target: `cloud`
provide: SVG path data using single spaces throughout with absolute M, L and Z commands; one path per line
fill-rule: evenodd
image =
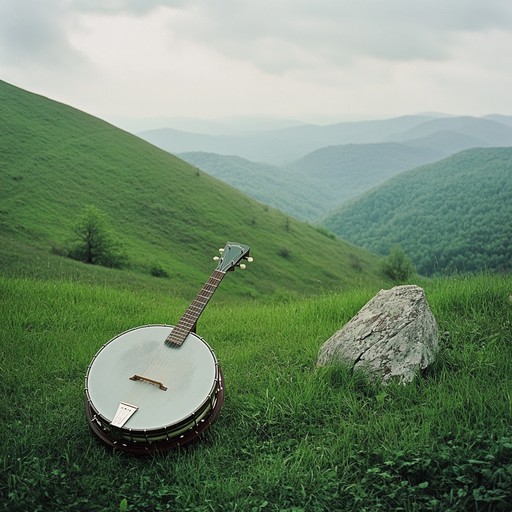
M 460 32 L 487 30 L 494 28 L 511 28 L 511 7 L 499 0 L 493 0 L 483 3 L 478 0 L 423 0 L 412 2 L 408 0 L 362 0 L 357 2 L 338 0 L 299 1 L 295 0 L 261 0 L 257 2 L 245 0 L 218 0 L 214 2 L 189 2 L 183 25 L 171 29 L 178 32 L 181 38 L 203 43 L 232 58 L 250 60 L 266 71 L 276 72 L 303 66 L 310 67 L 314 62 L 345 66 L 360 57 L 405 61 L 422 59 L 431 60 L 447 58 L 454 40 Z
M 306 112 L 399 113 L 427 110 L 451 110 L 450 105 L 467 114 L 491 105 L 493 110 L 508 113 L 512 110 L 506 87 L 512 87 L 508 52 L 502 51 L 512 43 L 512 3 L 499 0 L 346 0 L 17 0 L 0 0 L 0 71 L 4 79 L 102 116 L 127 112 L 133 116 L 174 115 L 212 116 L 255 113 L 298 116 Z
M 1 0 L 0 5 L 0 61 L 4 63 L 22 65 L 36 64 L 41 67 L 50 66 L 57 66 L 70 64 L 79 57 L 68 43 L 64 27 L 66 16 L 62 1 L 52 0 L 42 2 L 35 0 L 23 0 L 17 1 Z
M 147 14 L 153 10 L 161 7 L 178 8 L 187 6 L 190 2 L 188 0 L 112 0 L 71 0 L 70 4 L 74 10 L 82 12 L 95 13 L 106 13 L 117 14 L 121 13 L 128 14 Z

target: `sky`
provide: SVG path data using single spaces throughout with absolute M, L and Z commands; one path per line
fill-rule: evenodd
M 479 116 L 494 113 L 512 115 L 512 2 L 503 0 L 81 0 L 0 0 L 0 79 L 17 86 L 67 104 L 111 122 L 124 126 L 156 122 L 156 118 L 194 118 L 211 120 L 255 116 L 263 118 L 290 119 L 323 124 L 340 120 L 372 119 L 428 112 Z

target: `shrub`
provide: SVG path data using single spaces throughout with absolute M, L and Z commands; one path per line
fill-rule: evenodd
M 115 237 L 111 229 L 107 218 L 105 214 L 94 206 L 86 206 L 77 220 L 73 229 L 75 237 L 72 246 L 69 250 L 68 255 L 72 258 L 86 263 L 118 268 L 122 266 L 126 263 L 126 257 L 122 250 L 119 242 Z
M 155 277 L 169 277 L 169 275 L 166 269 L 158 262 L 153 262 L 150 266 L 150 274 Z
M 403 282 L 408 280 L 414 273 L 414 267 L 412 262 L 405 254 L 401 247 L 395 246 L 390 251 L 389 255 L 382 261 L 382 269 L 385 275 L 396 282 Z
M 282 257 L 287 259 L 290 258 L 291 254 L 289 249 L 285 247 L 281 247 L 278 252 L 278 255 Z

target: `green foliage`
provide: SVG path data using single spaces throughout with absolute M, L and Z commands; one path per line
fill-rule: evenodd
M 354 464 L 371 462 L 362 480 L 349 490 L 349 499 L 360 504 L 360 511 L 389 510 L 404 510 L 403 504 L 409 503 L 408 510 L 427 511 L 442 511 L 455 510 L 480 512 L 489 511 L 508 511 L 510 506 L 512 483 L 512 439 L 507 437 L 493 438 L 483 434 L 478 434 L 469 446 L 452 437 L 441 443 L 436 447 L 414 451 L 398 451 L 393 453 L 383 450 L 376 453 L 357 453 L 354 458 Z
M 438 359 L 425 376 L 408 386 L 392 384 L 384 388 L 345 367 L 315 368 L 319 346 L 354 315 L 377 291 L 363 290 L 266 303 L 247 299 L 212 303 L 202 316 L 197 330 L 216 351 L 226 380 L 226 401 L 218 419 L 195 446 L 147 459 L 113 455 L 98 444 L 87 428 L 83 407 L 83 376 L 94 354 L 108 339 L 129 328 L 150 323 L 175 323 L 189 302 L 170 296 L 164 288 L 139 287 L 133 290 L 95 284 L 0 276 L 0 329 L 3 335 L 0 389 L 0 425 L 3 435 L 0 451 L 0 511 L 107 510 L 269 511 L 386 510 L 478 511 L 504 510 L 512 500 L 511 470 L 512 454 L 510 435 L 512 347 L 509 342 L 512 325 L 511 276 L 482 275 L 477 277 L 424 280 L 422 284 L 444 337 Z M 108 273 L 108 269 L 87 266 L 90 270 Z
M 330 215 L 325 221 L 325 225 L 338 235 L 383 256 L 395 245 L 400 245 L 412 260 L 419 273 L 426 275 L 438 273 L 490 271 L 507 272 L 512 269 L 512 237 L 509 227 L 512 221 L 512 148 L 492 148 L 467 150 L 444 160 L 402 174 Z
M 119 241 L 115 238 L 106 216 L 102 211 L 92 205 L 88 205 L 84 209 L 73 228 L 75 239 L 74 243 L 69 252 L 69 256 L 74 259 L 90 264 L 95 264 L 110 267 L 120 268 L 126 262 L 126 258 L 121 249 Z
M 411 261 L 399 246 L 396 246 L 391 249 L 389 254 L 382 262 L 382 268 L 385 275 L 395 282 L 401 283 L 405 282 L 411 278 L 414 272 L 414 267 Z

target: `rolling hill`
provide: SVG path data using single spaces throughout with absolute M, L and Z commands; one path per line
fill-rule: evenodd
M 110 282 L 115 275 L 118 282 L 142 281 L 153 261 L 168 272 L 170 278 L 162 280 L 173 292 L 193 296 L 213 270 L 211 258 L 228 239 L 252 245 L 252 254 L 256 262 L 245 276 L 227 280 L 222 290 L 242 296 L 269 295 L 273 293 L 310 293 L 341 288 L 363 283 L 379 282 L 377 258 L 345 242 L 326 236 L 323 231 L 289 218 L 284 214 L 249 198 L 226 184 L 199 171 L 182 160 L 100 120 L 70 107 L 0 82 L 0 113 L 2 121 L 0 143 L 0 269 L 6 273 L 24 272 L 33 275 L 97 276 L 100 281 Z M 57 255 L 69 240 L 76 219 L 86 205 L 93 205 L 107 215 L 128 256 L 129 266 L 126 270 L 99 270 Z
M 412 147 L 405 144 L 393 143 L 371 143 L 369 144 L 351 144 L 325 147 L 311 153 L 289 165 L 288 169 L 296 179 L 300 178 L 320 188 L 327 195 L 336 197 L 331 203 L 323 201 L 323 211 L 327 214 L 327 210 L 357 196 L 403 171 L 411 169 L 423 164 L 433 162 L 445 156 L 442 152 L 428 148 Z
M 483 270 L 508 271 L 512 270 L 512 148 L 468 149 L 441 161 L 405 172 L 391 179 L 384 184 L 327 216 L 323 224 L 338 235 L 379 254 L 386 254 L 392 246 L 399 244 L 412 259 L 420 273 L 427 274 L 450 271 L 470 272 Z
M 440 159 L 445 155 L 442 151 L 396 143 L 373 143 L 369 144 L 351 144 L 325 147 L 317 150 L 285 166 L 277 166 L 249 161 L 238 156 L 199 152 L 181 153 L 178 156 L 207 173 L 218 178 L 250 196 L 302 220 L 316 222 L 334 208 L 381 183 L 390 177 L 403 171 Z

